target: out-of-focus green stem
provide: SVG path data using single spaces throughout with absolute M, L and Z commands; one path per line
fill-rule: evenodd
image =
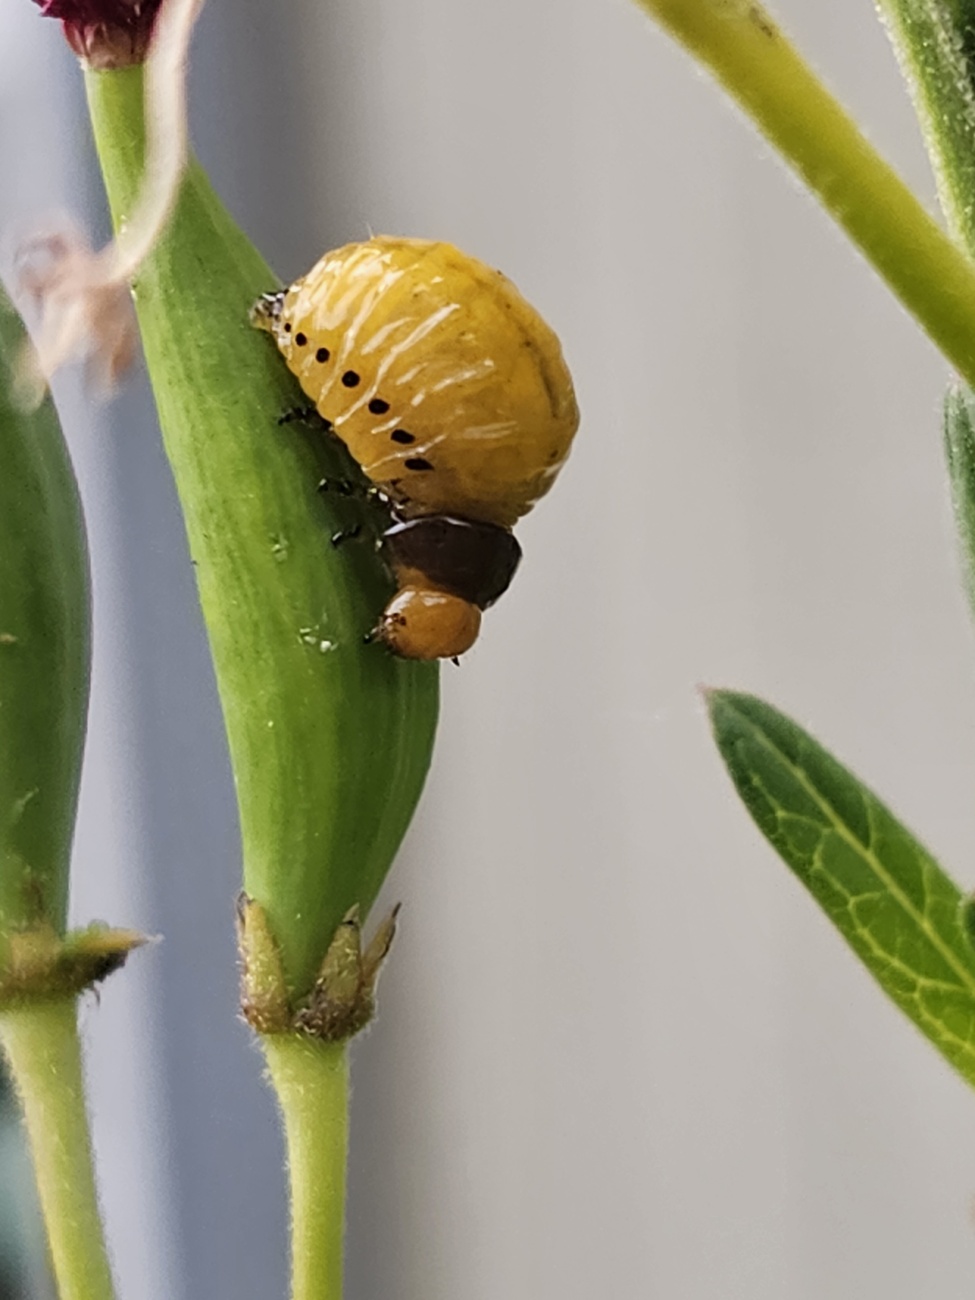
M 67 910 L 69 864 L 87 712 L 90 650 L 88 566 L 85 533 L 76 483 L 56 414 L 48 397 L 36 411 L 23 411 L 14 399 L 14 374 L 27 334 L 0 288 L 0 936 L 39 924 L 63 934 Z
M 96 925 L 65 936 L 70 858 L 87 713 L 90 652 L 89 581 L 85 532 L 76 483 L 54 408 L 47 397 L 36 410 L 23 410 L 15 399 L 16 375 L 27 339 L 23 326 L 0 289 L 0 1037 L 23 1107 L 60 1300 L 111 1300 L 113 1285 L 97 1205 L 76 1021 L 76 994 L 116 969 L 142 937 Z
M 285 1125 L 291 1206 L 292 1300 L 342 1300 L 345 1188 L 348 1132 L 348 1065 L 346 1044 L 328 1044 L 295 1034 L 273 1034 L 261 1038 Z
M 639 4 L 706 65 L 818 197 L 962 376 L 975 386 L 975 266 L 949 238 L 787 40 L 767 12 L 753 0 L 638 0 Z
M 84 1097 L 82 1068 L 75 998 L 71 997 L 48 1001 L 37 1000 L 17 1008 L 0 1010 L 0 1039 L 21 1100 L 60 1300 L 111 1300 L 114 1295 L 111 1271 L 100 1220 Z

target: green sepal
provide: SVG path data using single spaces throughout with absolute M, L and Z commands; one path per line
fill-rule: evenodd
M 335 931 L 322 960 L 313 988 L 305 998 L 295 1003 L 289 995 L 279 948 L 264 908 L 242 894 L 238 907 L 238 938 L 241 967 L 241 1014 L 261 1034 L 297 1033 L 327 1043 L 344 1042 L 362 1030 L 376 1014 L 376 983 L 395 936 L 398 904 L 379 925 L 363 951 L 361 921 L 358 907 L 351 908 Z
M 963 925 L 961 891 L 917 840 L 868 789 L 795 722 L 753 695 L 717 690 L 706 696 L 715 738 L 737 791 L 763 834 L 812 895 L 890 997 L 968 1081 L 975 1084 L 975 954 Z
M 237 912 L 237 932 L 240 967 L 240 1007 L 243 1018 L 260 1034 L 286 1032 L 291 1026 L 291 1011 L 288 987 L 280 948 L 271 930 L 266 911 L 242 892 L 238 897 Z
M 90 658 L 90 594 L 86 540 L 78 490 L 54 407 L 48 396 L 36 410 L 24 411 L 15 399 L 16 373 L 26 341 L 24 327 L 0 288 L 0 934 L 38 925 L 63 933 L 67 913 L 69 868 L 87 713 Z

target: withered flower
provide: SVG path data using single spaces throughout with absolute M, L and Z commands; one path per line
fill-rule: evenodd
M 42 15 L 60 20 L 67 39 L 73 50 L 91 67 L 98 70 L 114 69 L 144 62 L 161 0 L 33 0 L 39 5 Z

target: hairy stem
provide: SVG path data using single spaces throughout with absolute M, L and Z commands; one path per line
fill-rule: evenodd
M 292 1300 L 341 1300 L 342 1290 L 345 1189 L 348 1130 L 348 1064 L 345 1044 L 327 1044 L 293 1034 L 262 1035 L 261 1040 L 283 1117 L 286 1136 L 291 1210 Z
M 932 3 L 928 0 L 876 0 L 914 98 L 922 132 L 936 176 L 941 204 L 953 233 L 971 254 L 975 249 L 975 208 L 971 200 L 975 192 L 975 68 L 972 45 L 972 20 L 975 15 L 971 0 L 956 0 L 952 3 Z
M 711 71 L 826 207 L 962 376 L 975 386 L 975 266 L 948 237 L 908 187 L 859 130 L 855 122 L 821 82 L 761 6 L 751 0 L 638 0 L 642 7 L 657 19 Z
M 35 1002 L 0 1012 L 0 1039 L 21 1100 L 60 1300 L 112 1300 L 114 1293 L 110 1266 L 100 1220 L 85 1102 L 75 998 Z

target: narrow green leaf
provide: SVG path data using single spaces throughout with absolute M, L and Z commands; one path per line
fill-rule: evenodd
M 970 0 L 876 0 L 912 93 L 925 140 L 938 183 L 940 200 L 954 234 L 971 252 L 975 252 L 975 4 Z
M 714 736 L 736 788 L 761 831 L 825 911 L 886 992 L 969 1082 L 975 1084 L 975 952 L 968 943 L 962 920 L 962 893 L 927 851 L 857 777 L 839 763 L 795 723 L 756 696 L 718 690 L 707 695 Z
M 26 414 L 12 399 L 13 368 L 26 337 L 23 326 L 0 289 L 0 933 L 40 924 L 63 933 L 68 902 L 68 874 L 87 712 L 89 665 L 89 587 L 86 541 L 77 487 L 54 407 L 48 397 L 37 410 Z

